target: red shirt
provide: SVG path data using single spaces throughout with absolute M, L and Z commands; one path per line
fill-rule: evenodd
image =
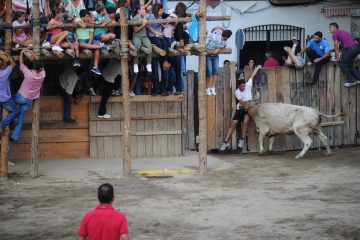
M 78 235 L 82 237 L 87 237 L 92 240 L 119 240 L 120 236 L 124 234 L 128 234 L 128 226 L 126 216 L 120 212 L 116 210 L 109 204 L 99 204 L 95 209 L 85 214 L 81 223 L 78 231 Z
M 264 62 L 263 67 L 266 68 L 279 66 L 279 64 L 277 60 L 275 58 L 271 57 L 269 58 L 267 58 Z

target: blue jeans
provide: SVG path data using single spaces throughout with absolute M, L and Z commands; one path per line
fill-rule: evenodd
M 207 56 L 206 57 L 206 68 L 207 76 L 219 75 L 219 56 L 217 55 L 209 55 Z
M 318 81 L 321 70 L 323 66 L 324 65 L 330 61 L 330 54 L 328 57 L 316 63 L 315 68 L 313 79 L 313 81 Z M 320 58 L 322 56 L 317 55 L 316 51 L 312 48 L 307 48 L 306 52 L 307 54 L 307 55 L 311 61 L 312 62 L 314 63 L 314 61 L 316 58 Z
M 164 11 L 168 11 L 169 9 L 167 2 L 167 0 L 161 0 L 161 5 L 162 3 L 163 9 Z
M 184 81 L 185 63 L 185 56 L 177 56 L 174 62 L 174 69 L 176 77 L 176 91 L 180 92 L 184 92 Z
M 64 100 L 64 105 L 63 120 L 69 119 L 71 118 L 72 104 L 68 95 L 64 89 L 62 89 L 62 92 Z
M 0 102 L 0 104 L 1 108 L 5 108 L 6 109 L 10 112 L 6 117 L 5 119 L 1 120 L 0 124 L 3 128 L 7 128 L 12 121 L 18 116 L 19 112 L 19 110 L 16 105 L 12 98 L 11 98 L 4 102 Z
M 33 100 L 24 98 L 20 93 L 17 93 L 14 97 L 14 99 L 15 103 L 19 105 L 19 109 L 18 122 L 14 130 L 11 135 L 11 138 L 17 141 L 20 137 L 20 133 L 23 125 L 24 116 L 27 111 L 32 107 L 32 104 Z
M 348 84 L 349 83 L 353 83 L 359 80 L 360 80 L 360 72 L 353 66 L 354 62 L 354 60 L 359 53 L 360 55 L 360 46 L 356 43 L 353 47 L 345 49 L 345 50 L 342 55 L 340 61 L 340 67 L 344 74 L 346 75 Z

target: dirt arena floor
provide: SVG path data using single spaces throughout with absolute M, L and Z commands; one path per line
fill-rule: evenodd
M 324 157 L 320 151 L 310 151 L 302 161 L 292 159 L 298 152 L 279 153 L 269 156 L 226 154 L 219 154 L 208 156 L 226 166 L 222 171 L 211 172 L 203 176 L 192 174 L 175 175 L 170 178 L 147 178 L 143 176 L 117 177 L 100 170 L 108 167 L 106 160 L 97 160 L 98 167 L 90 170 L 85 167 L 84 160 L 75 160 L 61 161 L 52 168 L 52 172 L 60 172 L 56 175 L 43 171 L 39 178 L 33 179 L 14 168 L 9 179 L 0 181 L 0 239 L 76 239 L 78 226 L 84 213 L 96 206 L 96 190 L 101 183 L 108 182 L 114 184 L 116 197 L 114 206 L 125 213 L 128 218 L 131 239 L 244 239 L 320 239 L 360 239 L 360 148 L 336 149 L 331 157 Z M 64 170 L 64 166 L 73 169 L 77 174 Z

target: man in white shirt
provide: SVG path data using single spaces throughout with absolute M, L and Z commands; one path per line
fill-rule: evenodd
M 238 101 L 239 101 L 237 105 L 236 111 L 233 116 L 230 126 L 225 137 L 224 141 L 220 147 L 220 151 L 224 151 L 230 149 L 230 143 L 228 142 L 239 121 L 243 122 L 242 131 L 242 135 L 238 143 L 238 148 L 243 148 L 245 143 L 246 134 L 249 121 L 249 117 L 248 113 L 244 110 L 244 106 L 246 102 L 253 99 L 253 93 L 252 89 L 253 83 L 253 79 L 258 71 L 261 67 L 259 64 L 252 73 L 247 83 L 244 79 L 240 79 L 238 83 L 238 88 L 235 92 L 235 95 Z

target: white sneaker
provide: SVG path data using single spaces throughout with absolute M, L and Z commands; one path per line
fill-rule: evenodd
M 360 84 L 360 80 L 357 80 L 356 82 L 359 86 Z
M 89 89 L 89 94 L 92 96 L 96 96 L 96 94 L 93 88 L 91 86 Z
M 245 140 L 241 138 L 240 137 L 238 144 L 238 146 L 239 148 L 243 148 L 245 144 L 246 140 Z
M 212 95 L 216 95 L 216 91 L 215 88 L 210 88 L 211 93 Z
M 230 143 L 226 142 L 223 142 L 221 146 L 220 147 L 220 151 L 224 151 L 230 148 Z
M 98 118 L 107 119 L 111 118 L 111 115 L 109 114 L 105 114 L 103 115 L 97 115 Z
M 151 64 L 147 64 L 146 66 L 147 72 L 152 72 L 152 65 Z
M 50 42 L 47 41 L 43 43 L 42 46 L 44 48 L 50 48 L 51 46 Z
M 16 43 L 15 48 L 20 48 L 20 46 L 21 45 L 17 44 Z
M 351 87 L 357 85 L 357 82 L 349 83 L 348 82 L 343 85 L 346 87 Z
M 64 50 L 59 46 L 53 46 L 52 49 L 54 51 L 58 51 L 62 52 Z
M 209 96 L 212 95 L 211 88 L 207 88 L 206 90 L 206 94 Z
M 130 98 L 131 97 L 137 96 L 136 95 L 132 90 L 129 94 Z
M 139 71 L 138 64 L 135 64 L 133 65 L 134 73 L 138 73 Z

